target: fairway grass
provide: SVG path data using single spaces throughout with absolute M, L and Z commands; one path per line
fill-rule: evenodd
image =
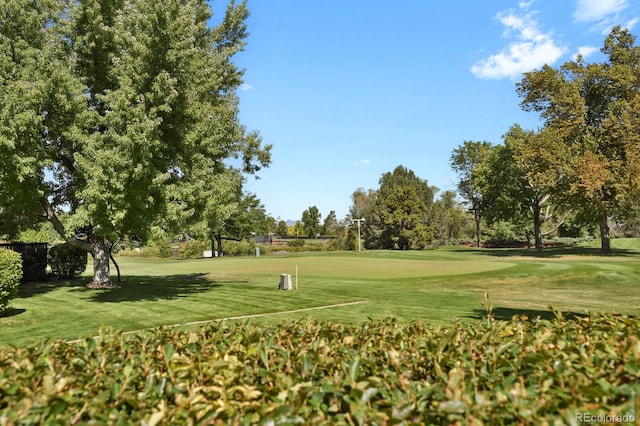
M 127 332 L 159 326 L 248 317 L 252 323 L 279 323 L 310 318 L 348 323 L 395 317 L 401 322 L 419 320 L 436 326 L 449 324 L 455 320 L 469 321 L 483 319 L 487 313 L 482 303 L 486 293 L 496 319 L 508 319 L 515 314 L 547 318 L 554 315 L 550 308 L 570 314 L 583 314 L 587 312 L 614 312 L 637 315 L 640 304 L 640 253 L 636 240 L 624 240 L 614 256 L 601 257 L 591 248 L 552 249 L 540 253 L 524 250 L 479 250 L 459 248 L 404 252 L 394 251 L 318 253 L 192 260 L 159 260 L 118 258 L 124 281 L 119 289 L 89 290 L 84 287 L 88 275 L 75 280 L 22 285 L 19 297 L 12 302 L 11 310 L 0 318 L 0 345 L 27 345 L 46 339 L 76 339 L 99 334 L 101 327 Z M 298 289 L 294 291 L 277 291 L 279 276 L 283 273 L 291 274 L 295 287 L 297 270 Z

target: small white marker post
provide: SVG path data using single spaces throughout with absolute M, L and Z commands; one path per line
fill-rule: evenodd
M 298 288 L 298 267 L 296 264 L 295 273 L 295 279 L 296 291 Z

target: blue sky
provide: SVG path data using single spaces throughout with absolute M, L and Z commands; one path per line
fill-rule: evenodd
M 316 205 L 324 217 L 333 209 L 341 220 L 348 212 L 351 194 L 358 188 L 378 188 L 380 176 L 402 164 L 441 190 L 455 189 L 456 177 L 448 165 L 452 150 L 467 140 L 501 143 L 501 136 L 515 123 L 532 130 L 539 126 L 537 114 L 521 111 L 515 85 L 525 72 L 542 67 L 546 63 L 556 67 L 582 53 L 587 61 L 601 61 L 599 50 L 610 27 L 619 24 L 637 34 L 640 3 L 632 0 L 555 0 L 501 1 L 454 0 L 443 2 L 423 0 L 326 0 L 319 2 L 292 0 L 249 0 L 248 45 L 235 61 L 245 72 L 245 83 L 239 92 L 242 123 L 250 130 L 259 130 L 265 143 L 273 144 L 272 165 L 259 173 L 260 180 L 249 177 L 245 188 L 259 197 L 272 217 L 297 221 L 307 207 Z M 214 11 L 221 12 L 222 3 L 214 2 Z

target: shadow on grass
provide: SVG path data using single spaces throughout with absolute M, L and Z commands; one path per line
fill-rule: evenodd
M 78 278 L 62 280 L 54 280 L 38 282 L 28 282 L 20 284 L 18 292 L 18 298 L 27 298 L 47 293 L 63 287 L 79 287 L 81 288 L 85 286 L 89 280 L 85 277 L 78 277 Z
M 0 313 L 0 318 L 4 318 L 13 317 L 21 314 L 27 311 L 25 310 L 27 309 L 8 307 L 4 312 Z
M 556 314 L 550 310 L 523 309 L 515 308 L 497 307 L 499 308 L 493 308 L 492 313 L 495 320 L 506 321 L 510 321 L 515 316 L 525 316 L 530 320 L 538 318 L 542 320 L 552 320 L 556 318 Z M 464 317 L 479 320 L 485 320 L 487 317 L 487 311 L 484 309 L 474 309 L 473 314 Z M 570 319 L 583 318 L 588 316 L 587 314 L 567 311 L 562 311 L 562 316 L 566 319 Z
M 126 277 L 118 288 L 108 289 L 89 289 L 85 287 L 74 289 L 72 291 L 82 291 L 87 293 L 87 300 L 105 303 L 111 303 L 135 301 L 145 301 L 168 300 L 184 297 L 194 294 L 203 293 L 219 287 L 223 284 L 247 283 L 243 280 L 213 281 L 208 278 L 207 274 L 197 273 L 165 276 L 136 276 Z
M 90 289 L 85 286 L 90 281 L 90 277 L 81 277 L 70 280 L 65 280 L 23 284 L 19 288 L 18 298 L 26 298 L 36 296 L 67 287 L 69 291 L 86 293 L 86 300 L 105 303 L 113 303 L 131 301 L 144 301 L 167 300 L 175 299 L 209 291 L 214 288 L 220 287 L 224 284 L 241 284 L 249 282 L 245 280 L 212 280 L 208 278 L 207 274 L 195 273 L 193 274 L 186 274 L 163 276 L 125 276 L 118 287 L 110 289 Z
M 462 249 L 452 248 L 451 251 L 469 252 L 469 250 L 473 250 L 474 254 L 499 257 L 513 257 L 511 256 L 538 258 L 557 258 L 565 255 L 600 257 L 604 258 L 608 257 L 629 256 L 638 256 L 640 254 L 637 250 L 619 249 L 613 249 L 611 254 L 607 255 L 602 255 L 599 248 L 568 246 L 547 248 L 542 250 L 519 248 L 491 248 L 473 249 L 466 248 Z

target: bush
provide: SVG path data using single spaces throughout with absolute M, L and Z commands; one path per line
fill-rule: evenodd
M 186 242 L 186 243 L 183 249 L 180 250 L 180 257 L 188 259 L 197 259 L 203 257 L 203 252 L 207 249 L 207 245 L 205 242 L 196 240 L 190 240 Z
M 297 239 L 293 240 L 288 240 L 286 250 L 289 252 L 317 252 L 331 250 L 335 250 L 337 246 L 332 246 L 330 241 L 322 239 Z
M 303 239 L 294 239 L 296 240 L 291 240 L 287 242 L 287 246 L 292 247 L 303 247 L 305 244 L 305 240 Z
M 0 313 L 5 311 L 8 307 L 10 301 L 17 296 L 18 288 L 22 275 L 22 260 L 19 253 L 9 250 L 4 250 L 0 250 Z
M 640 352 L 638 334 L 640 318 L 625 316 L 594 316 L 565 319 L 560 316 L 552 321 L 516 317 L 509 321 L 458 322 L 442 328 L 433 328 L 416 321 L 402 326 L 391 320 L 348 325 L 325 322 L 298 322 L 277 326 L 214 323 L 199 330 L 161 328 L 124 337 L 120 332 L 72 342 L 46 342 L 30 347 L 0 346 L 0 403 L 5 424 L 116 424 L 523 424 L 576 424 L 578 416 L 607 416 L 618 419 L 635 417 L 636 398 L 640 393 Z
M 255 249 L 256 245 L 254 241 L 248 241 L 244 240 L 242 241 L 226 241 L 223 247 L 225 257 L 226 256 L 236 256 L 255 255 Z
M 490 238 L 487 240 L 496 244 L 502 244 L 511 243 L 518 240 L 520 236 L 517 234 L 515 225 L 509 222 L 501 221 L 494 224 L 493 225 L 490 230 Z
M 66 243 L 52 247 L 49 251 L 49 264 L 53 274 L 61 278 L 72 278 L 84 272 L 87 266 L 88 253 L 81 249 L 73 247 Z
M 160 249 L 158 247 L 154 246 L 144 246 L 141 248 L 140 255 L 141 257 L 152 258 L 157 258 L 161 257 Z
M 168 239 L 161 239 L 151 242 L 151 246 L 154 250 L 153 249 L 154 254 L 153 257 L 167 258 L 171 257 L 173 251 L 170 243 Z M 148 248 L 144 249 L 148 251 Z
M 142 253 L 141 251 L 136 249 L 130 248 L 125 248 L 125 249 L 118 252 L 118 256 L 127 257 L 141 257 Z
M 124 257 L 132 257 L 155 258 L 166 258 L 171 257 L 173 249 L 168 243 L 166 244 L 150 245 L 139 248 L 127 248 L 119 252 L 118 255 Z

